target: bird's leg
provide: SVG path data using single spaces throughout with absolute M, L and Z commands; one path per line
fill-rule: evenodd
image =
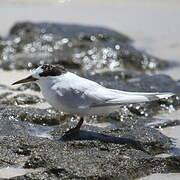
M 84 118 L 82 117 L 80 117 L 80 119 L 78 123 L 75 127 L 75 129 L 79 129 L 79 131 L 84 121 Z
M 72 128 L 65 133 L 66 134 L 71 134 L 78 133 L 79 132 L 82 125 L 84 121 L 84 118 L 82 117 L 80 117 L 80 119 L 77 125 L 73 128 Z

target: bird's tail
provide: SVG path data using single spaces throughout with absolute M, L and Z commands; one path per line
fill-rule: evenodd
M 128 95 L 132 96 L 130 95 L 135 96 L 137 96 L 142 97 L 140 96 L 147 98 L 147 101 L 155 101 L 156 100 L 168 98 L 174 95 L 175 95 L 175 94 L 167 92 L 168 93 L 131 93 Z
M 118 102 L 118 101 L 122 103 L 122 104 L 129 103 L 140 103 L 144 102 L 155 101 L 161 99 L 168 98 L 174 95 L 175 95 L 175 94 L 167 92 L 168 93 L 149 93 L 137 92 L 133 92 L 119 91 L 115 90 L 114 93 L 115 91 L 117 95 L 115 99 L 108 100 L 110 101 L 108 102 L 114 103 Z

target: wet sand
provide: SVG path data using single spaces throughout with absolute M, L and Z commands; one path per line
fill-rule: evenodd
M 21 1 L 2 1 L 0 4 L 0 16 L 1 24 L 0 35 L 6 35 L 13 23 L 19 21 L 23 21 L 27 20 L 39 22 L 40 21 L 72 23 L 76 23 L 103 26 L 111 28 L 126 34 L 134 39 L 134 45 L 139 48 L 155 56 L 180 63 L 180 38 L 179 34 L 180 30 L 180 23 L 179 19 L 180 15 L 180 2 L 176 0 L 157 1 L 153 0 L 148 2 L 144 0 L 135 1 L 127 0 L 119 1 L 115 3 L 111 1 L 106 2 L 102 0 L 96 1 L 69 0 L 63 1 L 44 1 Z M 1 77 L 0 78 L 0 83 L 9 85 L 14 81 L 28 74 L 28 71 L 4 71 L 0 70 Z M 171 127 L 160 130 L 166 135 L 175 138 L 175 142 L 177 147 L 177 152 L 169 152 L 169 156 L 173 153 L 179 154 L 180 142 L 180 126 Z M 168 180 L 180 178 L 180 174 L 164 174 L 166 175 L 156 174 L 140 179 L 143 180 L 168 179 Z M 170 75 L 173 79 L 180 80 L 179 66 L 172 69 L 158 72 Z M 180 112 L 179 110 L 172 113 L 162 115 L 156 117 L 167 119 L 179 119 Z M 52 13 L 46 13 L 50 11 Z

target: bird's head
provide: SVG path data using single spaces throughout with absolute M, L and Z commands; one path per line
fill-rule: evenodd
M 25 78 L 15 82 L 11 85 L 13 85 L 25 83 L 32 82 L 37 82 L 43 79 L 45 79 L 51 77 L 59 76 L 65 73 L 66 73 L 66 71 L 64 67 L 63 66 L 55 65 L 45 64 L 43 65 L 38 67 L 37 69 L 33 70 L 31 75 Z

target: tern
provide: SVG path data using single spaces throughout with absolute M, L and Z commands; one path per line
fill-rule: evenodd
M 57 110 L 62 112 L 74 114 L 78 115 L 81 117 L 78 123 L 74 128 L 71 129 L 66 133 L 79 132 L 84 120 L 84 116 L 91 115 L 102 115 L 109 114 L 119 109 L 120 105 L 126 104 L 139 103 L 154 101 L 159 99 L 166 98 L 173 96 L 174 94 L 169 92 L 165 93 L 153 93 L 133 92 L 129 92 L 106 88 L 95 82 L 79 76 L 71 72 L 68 72 L 63 66 L 55 65 L 45 64 L 40 66 L 36 69 L 32 71 L 31 75 L 24 79 L 14 82 L 12 85 L 24 83 L 34 82 L 38 84 L 46 101 L 51 105 Z

